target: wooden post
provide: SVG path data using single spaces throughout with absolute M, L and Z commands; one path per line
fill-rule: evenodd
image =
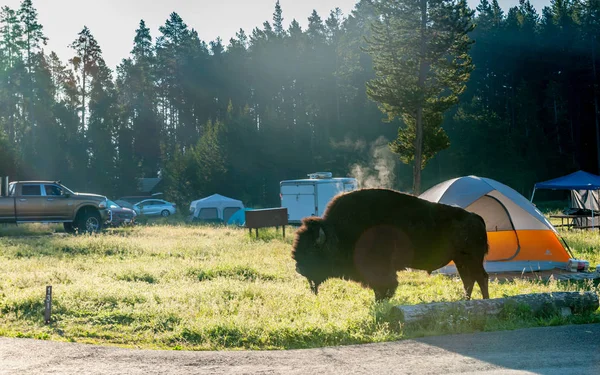
M 258 235 L 259 237 L 258 232 L 258 228 L 255 229 L 256 234 L 256 238 L 258 239 Z
M 45 322 L 46 324 L 50 324 L 51 319 L 51 315 L 52 295 L 52 286 L 47 286 L 46 288 L 45 309 Z
M 282 228 L 283 234 L 283 238 L 285 238 L 285 225 L 283 225 Z

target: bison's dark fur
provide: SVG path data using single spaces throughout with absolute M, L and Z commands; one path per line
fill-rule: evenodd
M 466 299 L 470 299 L 475 282 L 479 284 L 484 298 L 488 298 L 488 276 L 482 264 L 488 249 L 486 227 L 482 218 L 461 208 L 427 201 L 414 196 L 386 189 L 363 189 L 339 195 L 330 202 L 322 218 L 316 217 L 304 218 L 302 226 L 297 230 L 292 253 L 298 272 L 307 278 L 315 295 L 320 284 L 329 278 L 342 278 L 356 281 L 374 290 L 376 299 L 380 300 L 393 296 L 398 285 L 396 272 L 408 268 L 430 271 L 438 269 L 454 260 L 464 285 Z

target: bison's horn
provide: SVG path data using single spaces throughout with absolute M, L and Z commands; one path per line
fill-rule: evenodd
M 320 228 L 319 232 L 319 236 L 317 240 L 317 244 L 321 245 L 325 242 L 326 238 L 325 232 L 324 232 L 323 228 Z

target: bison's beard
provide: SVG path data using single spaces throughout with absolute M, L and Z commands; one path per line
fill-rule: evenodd
M 321 283 L 308 279 L 309 284 L 312 292 L 316 295 L 318 295 L 318 290 Z
M 296 271 L 300 274 L 304 276 L 308 281 L 311 291 L 316 295 L 318 294 L 318 290 L 320 285 L 321 285 L 322 281 L 320 281 L 315 278 L 311 277 L 304 272 L 301 271 L 303 271 L 297 264 L 296 269 Z

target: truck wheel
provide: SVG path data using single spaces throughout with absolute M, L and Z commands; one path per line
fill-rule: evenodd
M 96 211 L 86 211 L 81 214 L 78 223 L 78 227 L 81 233 L 95 233 L 99 232 L 102 228 L 102 223 L 100 214 Z
M 72 222 L 65 222 L 64 224 L 63 222 L 64 229 L 66 233 L 72 234 L 76 232 L 76 228 Z
M 170 214 L 171 213 L 167 210 L 163 210 L 161 213 L 161 216 L 164 217 L 168 217 Z

